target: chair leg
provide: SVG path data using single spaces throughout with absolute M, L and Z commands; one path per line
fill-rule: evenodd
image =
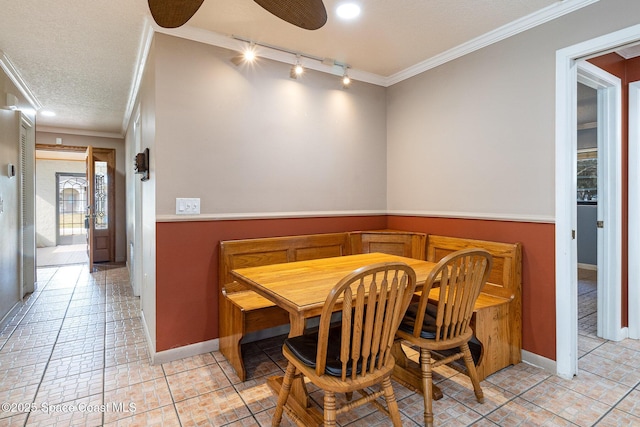
M 288 363 L 284 378 L 282 383 L 275 412 L 272 421 L 272 426 L 279 426 L 281 422 L 283 411 L 289 395 L 291 388 L 296 369 L 292 363 Z
M 430 351 L 425 349 L 421 349 L 420 354 L 420 360 L 422 379 L 423 387 L 424 409 L 424 421 L 425 427 L 433 427 L 432 395 L 433 391 L 432 382 L 432 368 Z
M 335 393 L 330 391 L 325 390 L 324 399 L 324 427 L 331 427 L 336 426 L 336 402 Z
M 478 376 L 475 365 L 473 361 L 472 357 L 468 343 L 464 343 L 461 347 L 464 357 L 465 364 L 467 369 L 468 375 L 473 385 L 476 398 L 479 403 L 484 403 L 484 398 L 482 389 L 479 382 Z
M 387 408 L 390 416 L 393 423 L 394 427 L 401 427 L 402 425 L 398 406 L 394 391 L 392 386 L 390 377 L 385 377 L 382 382 L 382 386 L 384 391 L 384 396 L 387 404 Z

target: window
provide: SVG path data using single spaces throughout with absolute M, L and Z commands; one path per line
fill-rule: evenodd
M 597 203 L 597 149 L 587 149 L 583 150 L 579 150 L 577 154 L 577 200 L 579 204 L 593 204 Z

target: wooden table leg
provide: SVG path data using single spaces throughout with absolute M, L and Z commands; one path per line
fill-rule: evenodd
M 396 341 L 392 348 L 392 353 L 395 359 L 395 364 L 393 374 L 393 378 L 401 384 L 410 389 L 422 394 L 423 390 L 420 365 L 408 357 L 402 347 L 401 341 Z M 432 395 L 433 400 L 440 400 L 443 396 L 442 392 L 437 385 L 433 384 Z

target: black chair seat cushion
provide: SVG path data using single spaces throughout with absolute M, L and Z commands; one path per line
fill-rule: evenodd
M 426 339 L 436 339 L 436 325 L 435 325 L 437 313 L 437 305 L 428 303 L 420 335 L 421 338 Z M 409 306 L 401 323 L 399 329 L 400 330 L 407 333 L 412 334 L 413 332 L 418 313 L 418 303 L 414 303 Z
M 318 331 L 304 334 L 300 336 L 285 339 L 284 345 L 301 361 L 306 365 L 312 368 L 316 368 L 316 363 L 318 336 Z M 341 338 L 341 325 L 330 327 L 329 334 L 327 356 L 325 373 L 332 376 L 338 377 L 342 377 L 342 364 L 340 360 Z M 352 363 L 348 363 L 346 375 L 348 377 L 352 375 Z M 356 373 L 359 374 L 362 368 L 362 361 L 359 359 L 356 369 Z

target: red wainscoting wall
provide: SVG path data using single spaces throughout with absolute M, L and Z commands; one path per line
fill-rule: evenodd
M 279 219 L 184 222 L 157 222 L 157 264 L 156 287 L 157 321 L 157 352 L 218 338 L 218 241 L 224 240 L 363 230 L 393 229 L 504 242 L 520 242 L 523 246 L 522 290 L 523 312 L 523 349 L 555 361 L 555 229 L 554 224 L 500 221 L 380 215 L 375 216 L 331 217 Z
M 221 240 L 241 239 L 378 229 L 386 229 L 386 215 L 375 216 L 322 217 L 310 218 L 239 220 L 221 221 L 157 222 L 156 227 L 156 308 L 157 312 L 156 327 L 156 352 L 218 338 L 218 245 Z
M 484 220 L 424 217 L 389 216 L 387 224 L 388 229 L 409 230 L 423 232 L 429 234 L 513 243 L 520 242 L 523 250 L 522 281 L 522 309 L 523 349 L 552 360 L 556 359 L 555 284 L 555 225 L 547 223 L 536 223 Z

